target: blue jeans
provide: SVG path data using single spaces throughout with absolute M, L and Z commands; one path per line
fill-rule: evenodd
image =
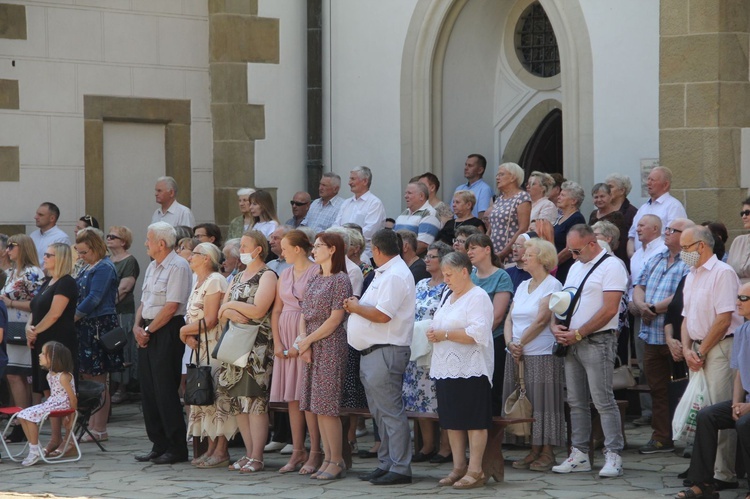
M 621 429 L 621 419 L 612 388 L 612 380 L 617 344 L 616 334 L 607 332 L 590 336 L 571 346 L 565 360 L 565 372 L 568 403 L 570 407 L 571 429 L 571 445 L 588 454 L 591 430 L 590 397 L 599 413 L 605 439 L 604 446 L 607 451 L 620 454 L 624 446 L 624 440 Z

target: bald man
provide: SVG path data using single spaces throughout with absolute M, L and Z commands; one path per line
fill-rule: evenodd
M 293 217 L 286 221 L 285 225 L 296 228 L 300 226 L 305 219 L 310 208 L 311 201 L 311 197 L 309 193 L 303 191 L 299 191 L 294 195 L 292 200 L 290 201 Z

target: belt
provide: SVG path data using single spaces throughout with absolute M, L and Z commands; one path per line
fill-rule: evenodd
M 589 338 L 596 335 L 607 333 L 614 333 L 617 331 L 614 329 L 608 329 L 606 330 L 598 331 L 590 334 L 585 337 L 585 338 Z
M 361 356 L 365 356 L 368 355 L 373 352 L 384 347 L 391 346 L 387 344 L 378 344 L 362 350 L 360 352 Z
M 151 324 L 153 321 L 153 319 L 142 319 L 142 327 L 144 327 L 144 328 Z
M 722 341 L 725 339 L 732 338 L 734 335 L 734 333 L 724 336 L 721 341 Z M 701 345 L 704 340 L 695 340 L 693 343 L 700 345 Z

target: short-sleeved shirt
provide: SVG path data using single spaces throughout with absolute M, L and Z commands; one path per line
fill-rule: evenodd
M 49 245 L 56 243 L 63 243 L 67 245 L 71 244 L 68 235 L 57 226 L 56 225 L 42 233 L 41 229 L 38 229 L 31 233 L 30 236 L 34 243 L 36 248 L 40 266 L 43 266 L 43 255 L 46 251 Z
M 492 203 L 493 189 L 481 178 L 473 183 L 465 183 L 458 185 L 454 192 L 465 190 L 471 191 L 475 196 L 476 202 L 472 210 L 473 217 L 478 217 L 480 212 L 488 211 L 487 210 Z
M 649 260 L 666 249 L 663 239 L 658 237 L 647 244 L 645 250 L 640 243 L 630 260 L 630 270 L 633 282 L 628 298 L 632 301 L 632 289 L 636 286 L 635 282 L 639 279 L 644 268 Z
M 549 274 L 532 292 L 528 291 L 531 280 L 527 280 L 521 283 L 514 298 L 511 314 L 513 328 L 512 335 L 513 341 L 519 341 L 525 331 L 538 317 L 540 301 L 552 294 L 561 290 L 562 286 L 559 281 Z M 531 356 L 538 355 L 548 355 L 552 353 L 552 349 L 555 339 L 548 324 L 533 340 L 523 346 L 523 354 Z
M 745 322 L 735 330 L 730 363 L 730 369 L 739 370 L 741 384 L 745 392 L 745 402 L 750 402 L 750 322 Z
M 428 245 L 433 243 L 441 227 L 441 224 L 436 215 L 435 211 L 427 201 L 423 206 L 413 212 L 407 208 L 395 221 L 394 230 L 399 230 L 403 229 L 408 230 L 417 235 L 417 240 Z
M 640 274 L 634 281 L 634 286 L 639 285 L 645 287 L 645 303 L 657 303 L 674 294 L 682 278 L 689 270 L 686 264 L 681 261 L 679 254 L 675 256 L 673 263 L 669 267 L 669 249 L 665 248 L 648 261 Z M 642 320 L 639 337 L 651 345 L 662 345 L 666 344 L 664 329 L 667 314 L 663 313 L 658 315 L 649 324 Z M 677 331 L 675 337 L 679 337 L 679 331 Z
M 490 235 L 495 252 L 500 252 L 504 249 L 515 234 L 519 231 L 520 223 L 518 216 L 518 207 L 522 204 L 528 202 L 531 206 L 531 198 L 527 191 L 521 191 L 508 198 L 498 195 L 489 217 L 490 229 Z
M 624 265 L 618 258 L 610 257 L 601 263 L 592 273 L 585 282 L 576 310 L 572 317 L 569 328 L 573 330 L 581 327 L 588 322 L 604 305 L 604 292 L 617 292 L 626 293 L 628 285 L 628 276 Z M 599 254 L 589 262 L 584 263 L 579 260 L 572 264 L 563 287 L 577 289 L 592 267 L 607 254 L 602 249 Z M 618 311 L 609 320 L 600 330 L 618 329 L 619 321 Z
M 350 279 L 352 290 L 354 296 L 361 296 L 363 287 L 364 277 L 362 270 L 358 265 L 351 260 L 347 257 L 345 257 L 346 271 Z
M 347 329 L 348 344 L 357 350 L 362 350 L 372 346 L 385 344 L 399 346 L 411 346 L 416 300 L 415 282 L 409 268 L 400 256 L 395 256 L 383 265 L 373 271 L 374 278 L 360 300 L 360 304 L 367 306 L 374 306 L 381 312 L 388 316 L 391 320 L 385 323 L 374 323 L 357 314 L 351 314 L 348 320 Z
M 515 293 L 522 282 L 526 280 L 531 279 L 531 275 L 526 271 L 516 266 L 513 266 L 505 269 L 510 277 L 513 284 L 514 292 Z
M 161 205 L 157 208 L 152 216 L 152 223 L 162 221 L 174 226 L 172 227 L 182 226 L 195 227 L 195 220 L 190 208 L 186 207 L 175 200 L 165 212 L 162 210 Z
M 132 277 L 137 281 L 140 273 L 140 268 L 137 260 L 134 256 L 130 255 L 119 261 L 113 263 L 116 269 L 119 281 L 125 278 Z M 116 308 L 116 312 L 119 314 L 131 314 L 135 312 L 134 296 L 132 290 L 124 298 L 117 303 Z
M 688 218 L 682 203 L 667 192 L 655 200 L 650 199 L 639 208 L 629 229 L 628 237 L 633 239 L 637 248 L 639 244 L 637 232 L 637 224 L 642 217 L 647 214 L 652 214 L 657 216 L 661 219 L 663 228 L 668 227 L 671 222 L 678 218 Z
M 174 316 L 184 316 L 186 312 L 186 306 L 192 287 L 191 271 L 187 261 L 172 251 L 159 263 L 152 261 L 147 268 L 142 289 L 142 309 L 141 314 L 144 319 L 153 320 L 167 302 L 174 302 L 179 304 Z
M 514 291 L 512 280 L 506 271 L 502 269 L 499 269 L 486 278 L 478 278 L 476 270 L 472 270 L 471 278 L 472 282 L 486 292 L 493 303 L 495 294 L 501 292 L 509 292 L 512 298 Z M 497 338 L 503 335 L 505 321 L 503 320 L 493 331 L 493 338 Z
M 302 225 L 315 229 L 317 231 L 324 231 L 333 225 L 339 212 L 340 207 L 344 200 L 338 196 L 334 196 L 325 205 L 321 197 L 312 201 L 310 208 L 305 218 L 302 222 Z
M 385 208 L 381 200 L 370 191 L 367 192 L 358 197 L 354 196 L 344 200 L 341 204 L 340 208 L 333 226 L 340 226 L 346 223 L 354 223 L 362 227 L 363 233 L 366 243 L 366 247 L 364 253 L 364 260 L 369 260 L 371 239 L 376 232 L 384 227 L 386 215 Z

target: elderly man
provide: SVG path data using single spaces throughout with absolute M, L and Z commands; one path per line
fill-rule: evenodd
M 425 254 L 429 245 L 434 241 L 441 227 L 440 221 L 437 219 L 435 211 L 429 203 L 429 192 L 427 187 L 423 183 L 415 182 L 407 185 L 404 197 L 407 208 L 401 215 L 397 217 L 394 230 L 406 229 L 414 233 L 417 237 L 417 242 L 416 253 L 421 256 Z
M 657 216 L 661 219 L 663 228 L 667 226 L 676 218 L 687 218 L 685 210 L 682 204 L 675 198 L 670 195 L 672 173 L 670 169 L 661 166 L 657 166 L 652 169 L 647 178 L 647 188 L 650 199 L 638 209 L 628 233 L 628 241 L 627 250 L 628 256 L 632 257 L 638 245 L 637 225 L 640 218 L 647 214 L 652 214 Z
M 570 346 L 565 359 L 565 373 L 571 425 L 571 453 L 567 460 L 551 469 L 557 473 L 567 473 L 591 471 L 591 465 L 588 456 L 591 428 L 589 394 L 600 416 L 604 439 L 606 463 L 599 473 L 599 477 L 616 477 L 622 475 L 622 460 L 620 454 L 624 446 L 620 415 L 612 389 L 620 299 L 627 288 L 628 278 L 624 265 L 616 258 L 610 257 L 598 243 L 591 227 L 582 223 L 572 226 L 567 235 L 567 247 L 576 261 L 570 269 L 563 288 L 577 289 L 585 282 L 568 327 L 558 323 L 551 327 L 558 343 Z
M 333 225 L 338 215 L 340 207 L 344 200 L 338 196 L 341 184 L 341 179 L 339 175 L 331 172 L 327 172 L 323 174 L 319 184 L 319 198 L 311 202 L 311 204 L 303 225 L 310 227 L 319 232 L 325 230 Z
M 412 232 L 406 229 L 400 229 L 396 231 L 401 237 L 402 241 L 402 258 L 409 268 L 409 269 L 414 277 L 415 284 L 425 278 L 430 278 L 431 276 L 427 270 L 425 261 L 417 255 L 416 250 L 417 244 L 418 244 L 416 235 Z
M 70 245 L 70 240 L 67 234 L 56 225 L 60 215 L 60 210 L 54 203 L 48 202 L 43 202 L 36 211 L 34 218 L 37 229 L 29 235 L 34 242 L 41 267 L 43 264 L 43 255 L 49 245 L 59 242 Z
M 311 206 L 311 197 L 309 193 L 303 191 L 299 191 L 294 194 L 293 198 L 290 202 L 293 217 L 285 222 L 285 225 L 295 228 L 299 227 L 305 219 Z
M 269 238 L 269 247 L 272 253 L 277 256 L 277 258 L 268 262 L 266 265 L 278 275 L 285 269 L 290 266 L 282 256 L 282 249 L 280 243 L 283 238 L 292 228 L 287 225 L 280 226 L 272 232 Z
M 186 427 L 178 392 L 181 378 L 181 363 L 185 347 L 179 337 L 179 331 L 184 322 L 186 306 L 191 289 L 192 275 L 188 262 L 174 251 L 176 237 L 174 228 L 166 222 L 156 222 L 148 227 L 145 245 L 149 256 L 153 259 L 146 271 L 143 284 L 141 304 L 136 313 L 133 333 L 139 349 L 138 366 L 142 398 L 142 408 L 147 434 L 152 443 L 151 451 L 142 455 L 136 455 L 135 459 L 140 462 L 150 461 L 156 464 L 171 464 L 187 460 Z
M 365 389 L 369 408 L 379 428 L 382 442 L 378 452 L 379 467 L 359 478 L 377 485 L 391 485 L 411 483 L 411 461 L 410 430 L 403 403 L 402 392 L 403 374 L 409 360 L 416 300 L 414 278 L 399 254 L 399 240 L 395 230 L 381 229 L 372 236 L 373 258 L 377 266 L 374 279 L 360 300 L 354 297 L 348 298 L 344 303 L 344 308 L 351 314 L 348 320 L 347 333 L 349 344 L 361 353 L 360 376 Z
M 222 250 L 224 257 L 224 261 L 220 268 L 220 272 L 230 283 L 231 280 L 238 271 L 241 264 L 240 259 L 240 253 L 239 249 L 241 240 L 240 238 L 233 238 L 226 241 Z
M 465 162 L 464 169 L 464 176 L 468 181 L 457 186 L 454 192 L 461 190 L 469 190 L 473 192 L 476 198 L 476 203 L 472 210 L 473 216 L 482 219 L 485 212 L 492 204 L 493 190 L 482 178 L 486 169 L 487 161 L 485 157 L 480 154 L 469 154 Z
M 746 476 L 750 476 L 750 322 L 745 322 L 735 331 L 730 364 L 730 368 L 737 371 L 733 378 L 732 396 L 727 399 L 715 399 L 721 401 L 700 411 L 696 420 L 697 428 L 688 476 L 688 480 L 693 483 L 692 494 L 686 490 L 676 497 L 713 497 L 714 490 L 718 490 L 714 478 L 714 471 L 720 430 L 735 429 L 738 437 L 739 449 L 742 455 L 742 461 L 746 471 Z M 742 285 L 736 298 L 736 305 L 739 313 L 746 321 L 750 319 L 750 282 Z
M 737 314 L 735 304 L 740 282 L 732 267 L 720 261 L 713 252 L 714 240 L 709 228 L 697 226 L 684 230 L 680 239 L 682 261 L 690 268 L 684 286 L 684 301 L 682 331 L 681 331 L 683 355 L 691 371 L 695 372 L 703 368 L 711 401 L 731 400 L 734 372 L 729 362 L 731 356 L 734 332 L 742 323 L 742 318 Z M 736 440 L 734 431 L 722 431 L 718 441 L 718 454 L 714 468 L 715 483 L 721 488 L 735 487 L 737 483 L 735 472 L 735 462 Z
M 370 192 L 372 181 L 372 173 L 369 167 L 361 166 L 351 170 L 349 178 L 349 185 L 354 196 L 343 201 L 333 226 L 340 226 L 346 223 L 353 223 L 359 225 L 362 229 L 366 243 L 366 247 L 363 253 L 363 260 L 368 261 L 371 256 L 370 251 L 371 239 L 375 232 L 383 228 L 386 216 L 385 208 L 380 199 Z
M 176 200 L 177 188 L 177 184 L 174 178 L 168 176 L 158 177 L 155 186 L 155 197 L 156 201 L 160 206 L 157 208 L 152 216 L 152 223 L 163 221 L 175 227 L 180 226 L 195 227 L 195 220 L 190 208 L 181 204 Z
M 647 382 L 651 391 L 652 407 L 651 425 L 653 430 L 651 438 L 648 443 L 639 449 L 640 454 L 649 454 L 674 451 L 674 447 L 672 439 L 668 400 L 668 389 L 672 372 L 672 358 L 664 329 L 667 309 L 682 278 L 689 270 L 685 263 L 680 259 L 680 237 L 683 231 L 695 225 L 692 221 L 681 218 L 675 220 L 664 230 L 666 247 L 647 262 L 639 276 L 634 277 L 634 287 L 632 304 L 641 318 L 640 334 L 638 340 L 644 345 L 643 363 L 647 377 Z M 641 222 L 650 216 L 642 217 Z

